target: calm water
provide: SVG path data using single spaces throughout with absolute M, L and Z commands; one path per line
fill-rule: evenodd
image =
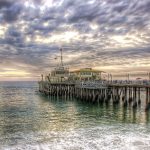
M 55 97 L 48 98 L 38 94 L 37 89 L 38 85 L 34 82 L 1 82 L 0 85 L 0 150 L 107 150 L 111 149 L 116 150 L 150 150 L 150 113 L 145 114 L 144 109 L 144 103 L 145 99 L 143 94 L 142 97 L 143 102 L 142 107 L 135 111 L 131 109 L 124 109 L 120 106 L 113 107 L 111 104 L 107 106 L 101 106 L 95 105 L 88 103 L 81 102 L 71 98 L 67 99 L 63 98 L 53 98 Z

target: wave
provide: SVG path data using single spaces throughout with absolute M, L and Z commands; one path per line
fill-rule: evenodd
M 54 131 L 48 132 L 39 132 L 35 133 L 35 132 L 25 135 L 20 135 L 24 137 L 24 138 L 17 141 L 19 143 L 8 147 L 3 147 L 0 149 L 7 150 L 128 150 L 137 150 L 150 149 L 150 131 L 144 126 L 140 125 L 128 125 L 126 126 L 105 126 L 89 128 L 76 129 L 64 132 L 59 132 Z

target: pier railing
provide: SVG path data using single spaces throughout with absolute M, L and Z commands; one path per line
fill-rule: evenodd
M 146 81 L 140 81 L 142 82 L 136 81 L 111 81 L 113 82 L 105 81 L 96 81 L 92 80 L 94 81 L 69 81 L 57 82 L 53 82 L 41 81 L 39 83 L 39 87 L 42 88 L 44 87 L 47 88 L 51 85 L 72 85 L 78 88 L 94 89 L 98 89 L 112 87 L 129 87 L 146 88 L 150 88 L 150 82 L 148 81 L 144 82 Z
M 107 88 L 107 86 L 106 82 L 102 81 L 77 81 L 75 84 L 76 87 L 81 88 L 94 89 Z

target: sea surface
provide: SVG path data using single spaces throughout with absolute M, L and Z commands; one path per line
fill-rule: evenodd
M 38 93 L 38 86 L 36 82 L 0 82 L 0 150 L 150 150 L 150 112 L 145 114 L 144 108 L 145 102 L 145 98 L 143 93 L 141 97 L 142 105 L 136 111 L 131 108 L 123 108 L 121 105 L 117 106 L 113 106 L 112 104 L 106 105 L 101 105 L 89 103 L 85 103 L 84 101 L 78 101 L 73 98 L 67 98 L 46 97 Z

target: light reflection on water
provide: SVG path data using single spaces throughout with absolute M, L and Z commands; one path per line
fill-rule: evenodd
M 132 149 L 149 149 L 150 143 L 150 126 L 149 128 L 150 120 L 150 113 L 144 113 L 144 106 L 145 98 L 142 94 L 142 100 L 143 102 L 141 107 L 134 111 L 131 107 L 129 108 L 124 108 L 120 106 L 106 105 L 93 105 L 93 104 L 81 101 L 77 101 L 72 98 L 66 98 L 45 97 L 36 92 L 38 88 L 36 82 L 1 82 L 0 85 L 0 149 L 17 149 L 17 147 L 21 149 L 65 149 L 69 150 L 84 149 L 128 149 L 132 147 Z

